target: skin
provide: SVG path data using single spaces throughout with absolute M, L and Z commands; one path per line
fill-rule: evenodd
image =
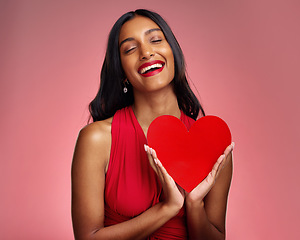
M 155 150 L 145 147 L 151 165 L 161 182 L 165 196 L 165 200 L 150 208 L 135 218 L 109 227 L 104 227 L 104 199 L 105 177 L 109 162 L 111 143 L 111 129 L 112 117 L 102 121 L 91 123 L 80 131 L 74 153 L 72 168 L 72 214 L 74 234 L 76 239 L 144 239 L 150 235 L 177 214 L 185 202 L 186 207 L 188 230 L 190 239 L 225 239 L 225 219 L 227 199 L 232 173 L 232 144 L 227 148 L 214 166 L 212 171 L 192 192 L 187 193 L 177 185 L 161 164 L 156 155 Z M 128 79 L 132 85 L 135 101 L 132 107 L 138 121 L 146 135 L 149 125 L 156 117 L 167 114 L 180 118 L 180 112 L 176 96 L 173 91 L 172 80 L 174 76 L 174 60 L 172 51 L 163 34 L 152 20 L 141 16 L 137 16 L 122 26 L 119 40 L 122 66 Z M 151 77 L 144 77 L 136 71 L 142 64 L 153 60 L 160 60 L 165 63 L 163 71 Z

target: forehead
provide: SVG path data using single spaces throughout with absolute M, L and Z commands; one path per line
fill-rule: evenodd
M 125 39 L 131 37 L 137 37 L 143 35 L 147 30 L 152 29 L 158 28 L 160 29 L 158 25 L 153 21 L 150 19 L 146 17 L 137 15 L 132 19 L 126 22 L 122 27 L 120 31 L 119 39 L 119 43 L 120 42 Z

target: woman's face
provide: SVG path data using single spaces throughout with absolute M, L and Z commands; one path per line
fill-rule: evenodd
M 172 50 L 163 33 L 156 23 L 150 19 L 142 16 L 137 15 L 132 19 L 128 21 L 122 26 L 119 37 L 120 54 L 122 66 L 127 78 L 132 85 L 135 91 L 145 92 L 159 90 L 166 87 L 170 87 L 170 83 L 174 77 L 174 59 Z

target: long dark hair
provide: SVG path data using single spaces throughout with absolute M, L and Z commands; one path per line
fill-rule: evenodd
M 173 81 L 174 91 L 177 97 L 179 108 L 188 116 L 196 120 L 200 110 L 204 117 L 204 111 L 198 100 L 190 88 L 186 76 L 186 71 L 184 57 L 181 49 L 173 33 L 168 25 L 160 15 L 151 11 L 143 9 L 140 9 L 126 13 L 119 18 L 112 28 L 109 35 L 106 53 L 101 72 L 101 78 L 99 91 L 89 106 L 89 111 L 94 122 L 97 121 L 106 119 L 113 116 L 117 110 L 133 104 L 134 100 L 132 85 L 127 85 L 128 93 L 123 93 L 123 83 L 126 77 L 121 65 L 119 46 L 119 33 L 124 23 L 132 19 L 137 15 L 143 16 L 148 18 L 155 22 L 160 28 L 164 34 L 173 52 L 175 67 L 175 72 Z

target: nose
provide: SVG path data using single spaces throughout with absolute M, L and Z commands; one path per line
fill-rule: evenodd
M 147 44 L 144 44 L 140 46 L 140 60 L 145 60 L 149 59 L 155 55 L 152 47 Z

